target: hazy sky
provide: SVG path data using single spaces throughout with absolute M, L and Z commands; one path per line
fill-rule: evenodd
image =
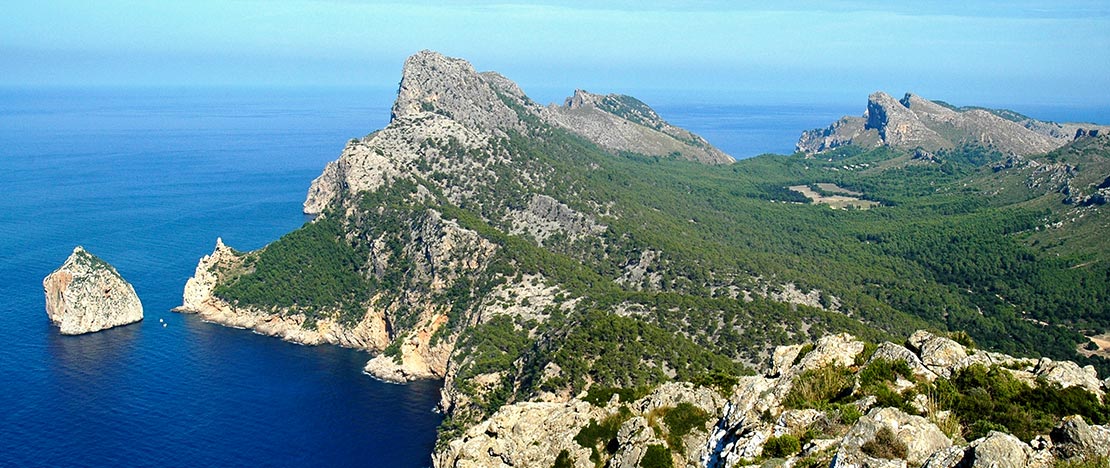
M 1110 105 L 1110 0 L 948 2 L 796 2 L 769 8 L 765 2 L 719 1 L 521 2 L 501 1 L 412 2 L 199 0 L 178 2 L 138 0 L 63 1 L 37 0 L 7 3 L 0 19 L 0 85 L 123 85 L 350 86 L 395 87 L 404 57 L 425 47 L 470 60 L 480 70 L 499 70 L 543 103 L 554 100 L 579 87 L 598 92 L 623 92 L 651 96 L 685 96 L 704 101 L 718 94 L 730 102 L 861 102 L 870 91 L 883 90 L 897 94 L 908 91 L 958 104 L 1027 104 Z

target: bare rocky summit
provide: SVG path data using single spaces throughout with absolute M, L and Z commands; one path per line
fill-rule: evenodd
M 77 246 L 62 266 L 43 279 L 47 315 L 64 335 L 84 334 L 141 321 L 143 317 L 142 305 L 131 284 L 125 281 L 114 267 L 79 246 Z
M 885 146 L 909 150 L 918 149 L 929 152 L 966 145 L 978 145 L 1011 155 L 1028 155 L 1046 153 L 1071 141 L 1078 136 L 1104 128 L 1096 125 L 1071 123 L 1062 124 L 1036 120 L 1011 111 L 967 107 L 957 108 L 939 101 L 931 101 L 908 92 L 900 101 L 883 92 L 876 92 L 869 96 L 865 114 L 861 117 L 846 116 L 826 128 L 803 132 L 796 146 L 797 151 L 813 154 L 851 144 L 866 148 Z
M 534 119 L 578 134 L 611 151 L 627 151 L 651 156 L 674 157 L 710 164 L 729 164 L 734 160 L 697 135 L 667 123 L 645 104 L 631 97 L 619 95 L 600 96 L 578 91 L 562 106 L 542 107 L 533 101 L 512 81 L 494 72 L 477 72 L 469 62 L 426 50 L 414 54 L 405 61 L 398 93 L 388 126 L 360 140 L 351 140 L 338 160 L 331 162 L 311 185 L 304 207 L 306 214 L 319 214 L 334 200 L 342 195 L 371 191 L 399 177 L 416 173 L 422 177 L 435 170 L 466 172 L 466 182 L 480 184 L 496 177 L 489 168 L 508 161 L 496 157 L 480 161 L 473 158 L 454 160 L 434 158 L 426 165 L 418 164 L 419 160 L 428 158 L 428 142 L 452 142 L 464 151 L 478 151 L 497 155 L 491 140 L 526 131 L 525 119 Z M 456 202 L 467 197 L 461 186 L 447 189 L 450 200 Z

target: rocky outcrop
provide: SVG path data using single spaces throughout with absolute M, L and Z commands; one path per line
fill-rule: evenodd
M 541 244 L 553 235 L 560 234 L 572 242 L 587 237 L 595 236 L 603 233 L 606 229 L 605 225 L 600 225 L 589 216 L 574 210 L 568 206 L 547 195 L 534 194 L 525 209 L 513 212 L 508 216 L 512 226 L 509 233 L 516 234 L 527 233 Z
M 561 106 L 549 105 L 542 114 L 548 121 L 581 135 L 607 149 L 659 156 L 676 156 L 680 158 L 710 164 L 731 164 L 735 160 L 711 145 L 701 137 L 686 130 L 675 127 L 664 120 L 652 109 L 642 102 L 629 96 L 612 94 L 604 96 L 578 90 Z
M 143 317 L 142 305 L 131 284 L 124 280 L 114 267 L 78 246 L 59 268 L 44 278 L 43 283 L 47 316 L 54 325 L 58 326 L 61 334 L 70 335 L 89 333 L 141 321 Z
M 637 401 L 625 402 L 615 396 L 605 405 L 594 405 L 573 397 L 566 401 L 528 402 L 507 405 L 439 450 L 434 458 L 436 467 L 551 466 L 560 452 L 565 452 L 572 466 L 594 466 L 594 462 L 616 467 L 636 467 L 648 451 L 666 447 L 674 466 L 732 468 L 772 456 L 766 449 L 773 439 L 809 437 L 797 452 L 786 453 L 782 466 L 793 466 L 805 459 L 835 468 L 886 467 L 928 467 L 932 468 L 987 467 L 1048 468 L 1058 460 L 1074 460 L 1105 456 L 1110 445 L 1110 428 L 1090 425 L 1079 417 L 1066 417 L 1049 437 L 1043 434 L 1028 443 L 1008 434 L 994 432 L 974 441 L 954 440 L 936 423 L 949 417 L 946 412 L 917 402 L 921 415 L 909 414 L 901 409 L 876 405 L 876 397 L 861 397 L 848 403 L 865 414 L 846 426 L 840 409 L 788 408 L 785 399 L 793 387 L 815 377 L 805 372 L 824 368 L 855 369 L 865 345 L 849 335 L 829 335 L 810 346 L 795 345 L 776 348 L 770 374 L 740 377 L 727 398 L 708 388 L 676 383 L 666 383 Z M 909 348 L 891 343 L 880 343 L 867 362 L 905 360 L 920 381 L 941 379 L 973 363 L 1005 364 L 1008 371 L 1018 374 L 1046 366 L 1035 361 L 968 349 L 947 338 L 919 330 L 908 340 Z M 662 414 L 686 403 L 711 416 L 704 426 L 695 427 L 677 446 L 672 444 Z M 591 459 L 591 449 L 577 437 L 586 427 L 599 428 L 604 421 L 612 431 L 612 439 Z
M 487 133 L 511 130 L 523 130 L 523 125 L 517 112 L 509 106 L 502 96 L 516 98 L 514 104 L 520 105 L 528 103 L 519 99 L 524 96 L 512 82 L 497 74 L 480 74 L 465 60 L 447 57 L 432 51 L 424 50 L 409 57 L 404 64 L 397 97 L 392 109 L 392 119 L 397 120 L 421 116 L 428 111 L 443 115 L 466 127 Z
M 1054 454 L 1061 459 L 1086 459 L 1102 457 L 1110 457 L 1110 426 L 1090 426 L 1081 416 L 1069 416 L 1064 419 L 1059 426 L 1052 431 L 1051 436 Z
M 713 416 L 725 401 L 716 391 L 687 384 L 670 383 L 661 386 L 645 397 L 632 402 L 621 402 L 616 395 L 605 406 L 598 406 L 576 399 L 566 402 L 525 402 L 504 406 L 484 421 L 468 429 L 462 436 L 450 441 L 432 457 L 435 467 L 457 467 L 552 466 L 560 453 L 565 452 L 573 466 L 586 468 L 596 466 L 591 459 L 591 447 L 584 447 L 576 436 L 586 426 L 617 421 L 619 425 L 609 446 L 604 439 L 601 447 L 592 447 L 608 462 L 607 466 L 632 468 L 638 466 L 651 445 L 667 446 L 666 435 L 669 430 L 662 415 L 684 404 Z M 682 439 L 682 447 L 668 448 L 675 466 L 698 466 L 708 453 L 703 441 L 708 433 L 712 417 L 701 427 L 694 427 Z
M 797 151 L 813 154 L 848 145 L 870 148 L 886 146 L 909 150 L 920 149 L 924 154 L 965 145 L 975 145 L 993 149 L 1005 154 L 1028 155 L 1045 153 L 1068 143 L 1084 128 L 1083 135 L 1089 134 L 1091 129 L 1097 131 L 1100 127 L 1083 124 L 1062 124 L 1040 121 L 1009 111 L 978 108 L 957 108 L 907 93 L 903 99 L 898 100 L 882 91 L 869 95 L 866 111 L 862 117 L 844 117 L 826 128 L 803 132 L 796 146 Z
M 909 348 L 917 354 L 926 368 L 943 377 L 950 377 L 956 365 L 968 357 L 965 348 L 951 339 L 937 336 L 923 330 L 919 330 L 909 337 L 908 342 Z
M 857 468 L 865 466 L 883 466 L 883 458 L 868 453 L 864 449 L 865 444 L 876 440 L 881 430 L 890 431 L 894 438 L 892 442 L 900 444 L 906 448 L 901 465 L 919 466 L 935 453 L 952 445 L 951 440 L 934 424 L 922 417 L 909 415 L 895 408 L 875 408 L 857 422 L 842 439 L 831 468 Z

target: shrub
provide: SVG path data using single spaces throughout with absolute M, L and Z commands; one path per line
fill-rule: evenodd
M 800 440 L 795 436 L 788 434 L 777 437 L 771 437 L 763 444 L 763 457 L 782 458 L 792 456 L 801 450 Z
M 706 411 L 688 402 L 682 402 L 675 407 L 668 410 L 663 414 L 663 421 L 666 425 L 668 430 L 668 435 L 667 440 L 670 447 L 681 450 L 683 449 L 682 437 L 688 434 L 693 428 L 702 428 L 708 420 L 710 416 Z
M 855 376 L 849 369 L 839 366 L 827 366 L 820 368 L 805 371 L 795 379 L 792 387 L 784 399 L 783 404 L 786 408 L 793 409 L 813 408 L 823 409 L 830 403 L 835 403 L 851 395 L 855 382 Z
M 619 395 L 619 401 L 622 403 L 630 403 L 645 393 L 634 389 L 602 386 L 595 385 L 590 387 L 587 391 L 587 395 L 583 399 L 583 400 L 596 406 L 605 406 L 614 394 Z
M 804 357 L 816 348 L 813 343 L 807 343 L 802 346 L 799 352 L 796 356 L 791 365 L 796 365 L 801 362 Z
M 874 438 L 861 446 L 861 450 L 866 454 L 876 458 L 893 459 L 905 459 L 908 449 L 905 443 L 898 439 L 892 430 L 888 427 L 884 426 L 876 434 Z
M 627 408 L 622 406 L 619 412 L 603 419 L 600 423 L 593 419 L 581 429 L 574 439 L 580 446 L 591 449 L 591 460 L 598 464 L 602 463 L 600 447 L 610 454 L 615 453 L 617 446 L 617 433 L 621 425 L 631 417 L 631 413 Z
M 961 345 L 969 349 L 976 349 L 976 344 L 970 335 L 965 331 L 960 330 L 955 332 L 949 333 L 949 338 Z
M 967 436 L 968 441 L 978 439 L 987 435 L 992 431 L 1008 433 L 1009 431 L 1006 427 L 1000 424 L 985 420 L 977 420 L 969 428 Z
M 640 462 L 640 466 L 644 468 L 673 468 L 673 462 L 671 456 L 670 450 L 659 444 L 648 445 L 646 452 Z

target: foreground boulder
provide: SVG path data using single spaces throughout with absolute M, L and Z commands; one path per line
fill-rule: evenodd
M 62 265 L 43 280 L 46 310 L 49 320 L 60 328 L 60 332 L 65 335 L 84 334 L 141 321 L 143 317 L 142 305 L 132 286 L 122 278 L 114 267 L 78 246 Z

